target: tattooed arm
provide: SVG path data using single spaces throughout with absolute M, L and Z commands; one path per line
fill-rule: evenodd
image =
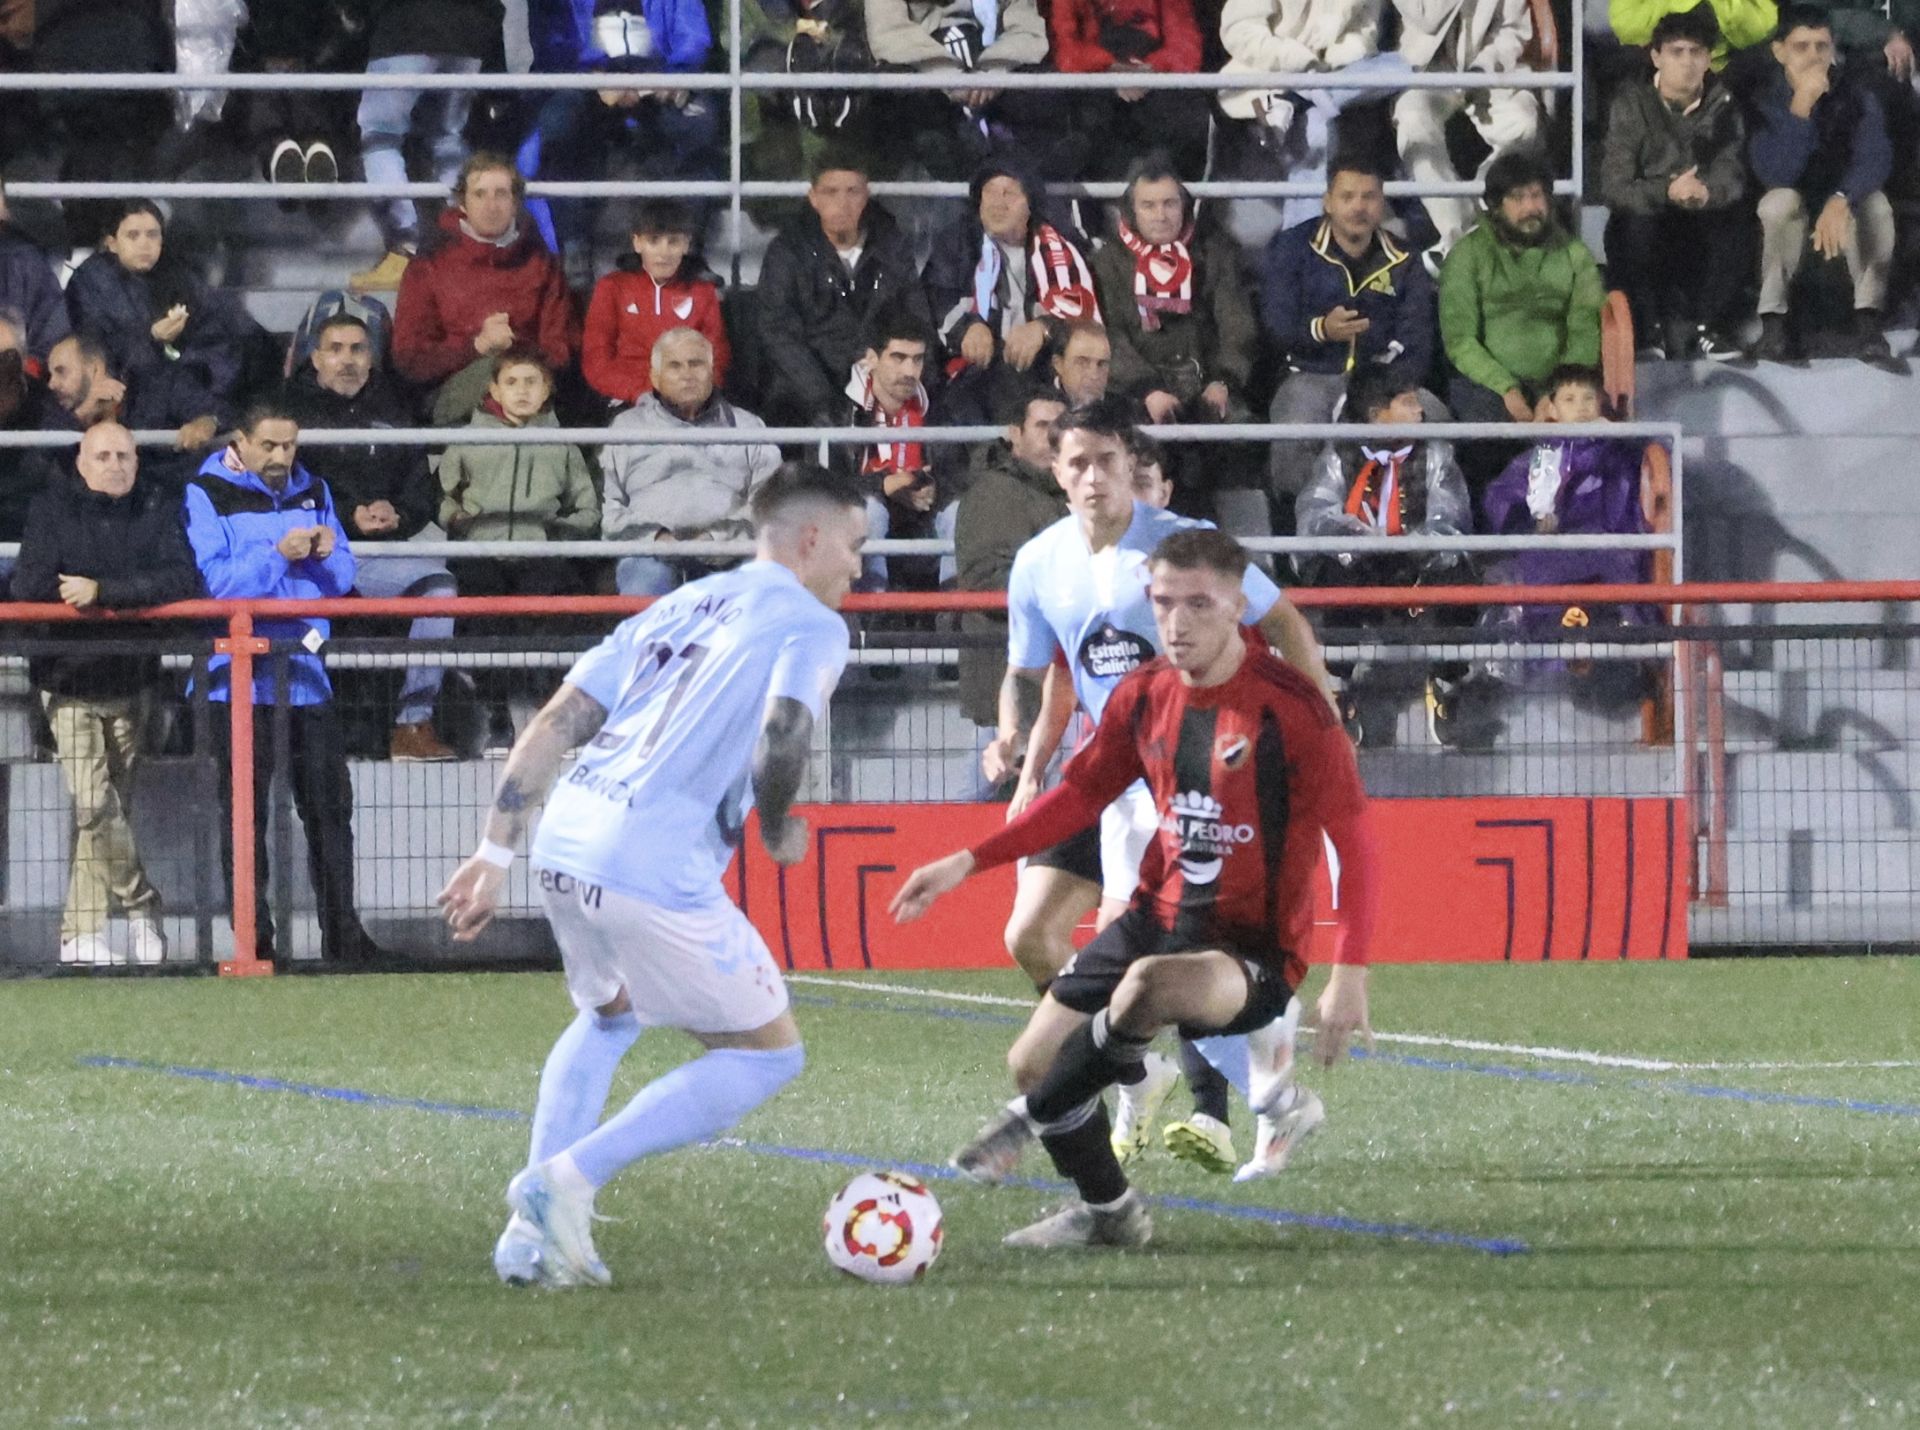
M 807 822 L 790 814 L 807 770 L 814 719 L 806 705 L 797 699 L 776 696 L 769 701 L 752 764 L 752 785 L 761 822 L 761 838 L 770 855 L 781 864 L 799 863 L 807 850 Z
M 497 787 L 484 836 L 485 844 L 511 850 L 525 831 L 533 808 L 544 801 L 556 780 L 567 752 L 582 745 L 600 731 L 608 712 L 598 702 L 574 686 L 564 684 L 517 739 Z M 485 848 L 462 863 L 437 898 L 456 941 L 471 941 L 492 919 L 505 878 L 506 866 L 488 857 Z
M 998 783 L 1018 773 L 1030 738 L 1041 711 L 1044 678 L 1047 674 L 1047 667 L 1031 669 L 1010 666 L 1002 682 L 998 702 L 998 726 L 996 737 L 982 751 L 982 770 L 987 778 Z

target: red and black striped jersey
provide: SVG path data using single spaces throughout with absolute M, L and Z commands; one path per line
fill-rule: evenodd
M 1232 677 L 1215 687 L 1190 686 L 1164 657 L 1140 666 L 1115 688 L 1092 739 L 1065 768 L 1062 788 L 973 851 L 981 866 L 1031 851 L 1075 830 L 1053 828 L 1106 805 L 1136 779 L 1145 778 L 1159 814 L 1159 833 L 1145 855 L 1135 902 L 1188 948 L 1225 946 L 1249 957 L 1271 958 L 1297 986 L 1311 929 L 1313 878 L 1322 854 L 1322 829 L 1348 825 L 1364 812 L 1366 799 L 1350 742 L 1318 688 L 1269 650 L 1258 630 L 1246 628 L 1247 657 Z

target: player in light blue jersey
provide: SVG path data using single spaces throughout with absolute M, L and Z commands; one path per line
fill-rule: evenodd
M 836 611 L 858 575 L 866 527 L 862 497 L 852 484 L 810 464 L 786 463 L 753 496 L 757 558 L 741 567 L 690 583 L 626 622 L 574 665 L 561 689 L 517 741 L 503 771 L 481 845 L 438 896 L 456 940 L 473 940 L 493 917 L 516 844 L 536 804 L 547 803 L 530 852 L 578 1015 L 553 1048 L 540 1079 L 529 1164 L 507 1188 L 513 1215 L 495 1250 L 495 1270 L 509 1284 L 578 1285 L 611 1282 L 590 1238 L 595 1193 L 619 1170 L 637 1159 L 718 1135 L 800 1073 L 804 1054 L 782 976 L 758 933 L 727 897 L 720 880 L 757 805 L 763 844 L 779 864 L 796 864 L 807 850 L 807 825 L 791 813 L 806 768 L 812 732 L 848 660 L 848 630 Z M 599 1122 L 617 1065 L 645 1026 L 686 1031 L 707 1051 L 647 1086 L 603 1124 Z M 582 752 L 562 777 L 567 750 Z
M 1133 669 L 1158 655 L 1156 622 L 1148 595 L 1147 557 L 1170 532 L 1204 524 L 1137 501 L 1133 495 L 1128 414 L 1117 404 L 1103 402 L 1062 417 L 1054 426 L 1054 474 L 1067 498 L 1070 514 L 1034 537 L 1017 553 L 1008 585 L 1009 668 L 1002 684 L 998 733 L 982 755 L 989 778 L 1020 767 L 1039 712 L 1043 683 L 1057 652 L 1064 655 L 1078 701 L 1097 722 L 1111 690 Z M 1009 952 L 1041 991 L 1073 955 L 1073 929 L 1096 908 L 1100 929 L 1124 912 L 1138 884 L 1141 860 L 1158 822 L 1145 786 L 1135 785 L 1105 811 L 1099 827 L 1029 859 L 1018 875 L 1015 904 L 1005 933 Z M 1248 619 L 1284 657 L 1328 692 L 1330 684 L 1311 626 L 1264 572 L 1250 564 L 1244 579 Z M 1179 1075 L 1170 1059 L 1149 1056 L 1136 1083 L 1121 1086 L 1113 1140 L 1124 1162 L 1144 1152 L 1161 1107 Z M 1233 1171 L 1233 1149 L 1223 1121 L 1208 1116 L 1170 1128 L 1170 1148 L 1212 1170 Z M 1037 795 L 1043 770 L 1028 759 L 1008 814 L 1012 819 Z M 1231 1056 L 1237 1070 L 1246 1061 L 1236 1048 Z

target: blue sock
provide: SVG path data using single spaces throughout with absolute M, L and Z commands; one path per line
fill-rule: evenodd
M 775 1050 L 715 1049 L 659 1078 L 640 1091 L 626 1107 L 566 1150 L 572 1161 L 594 1187 L 602 1186 L 624 1167 L 644 1157 L 715 1136 L 738 1121 L 799 1074 L 805 1062 L 801 1045 Z
M 582 1010 L 556 1042 L 543 1069 L 533 1121 L 530 1164 L 543 1162 L 592 1131 L 603 1112 L 617 1065 L 639 1036 L 641 1026 L 632 1011 L 608 1017 Z

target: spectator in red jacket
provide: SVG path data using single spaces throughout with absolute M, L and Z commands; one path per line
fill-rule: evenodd
M 698 224 L 692 206 L 677 200 L 644 201 L 636 212 L 632 236 L 633 255 L 597 283 L 587 313 L 581 353 L 584 377 L 594 390 L 619 405 L 633 405 L 652 388 L 653 347 L 661 335 L 673 328 L 693 328 L 711 343 L 714 383 L 723 384 L 731 355 L 716 286 L 689 258 Z
M 559 264 L 521 213 L 525 184 L 509 157 L 482 151 L 467 160 L 453 189 L 455 206 L 441 215 L 442 244 L 409 263 L 400 285 L 393 330 L 393 365 L 409 381 L 433 387 L 432 412 L 435 425 L 463 424 L 486 395 L 494 357 L 514 347 L 533 347 L 557 370 L 569 366 L 579 342 L 576 313 Z
M 1197 73 L 1203 66 L 1203 43 L 1191 0 L 1054 0 L 1048 20 L 1054 68 L 1063 73 Z M 1092 163 L 1100 177 L 1117 178 L 1132 157 L 1149 149 L 1169 150 L 1182 176 L 1200 178 L 1205 166 L 1209 124 L 1209 96 L 1203 91 L 1123 89 L 1116 91 L 1075 91 L 1070 97 L 1074 127 L 1091 138 Z

